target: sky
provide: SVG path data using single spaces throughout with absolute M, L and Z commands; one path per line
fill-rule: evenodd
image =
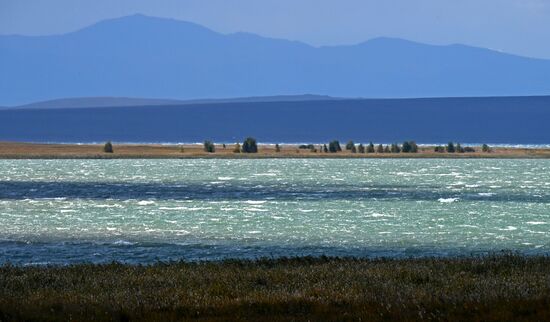
M 550 0 L 153 0 L 0 0 L 0 34 L 41 35 L 67 33 L 106 19 L 139 13 L 152 16 L 165 17 L 197 23 L 216 31 L 224 33 L 243 31 L 270 37 L 297 40 L 316 46 L 354 44 L 378 37 L 396 37 L 424 43 L 442 45 L 458 43 L 492 49 L 524 56 L 550 59 Z

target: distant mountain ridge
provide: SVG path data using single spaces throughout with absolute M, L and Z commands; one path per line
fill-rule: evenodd
M 73 33 L 51 36 L 0 36 L 0 105 L 19 105 L 62 97 L 147 97 L 155 99 L 172 98 L 179 100 L 211 98 L 290 95 L 308 93 L 341 97 L 400 98 L 408 97 L 525 96 L 550 94 L 550 60 L 532 59 L 464 45 L 436 46 L 389 38 L 379 38 L 355 45 L 345 46 L 315 47 L 300 42 L 267 38 L 247 33 L 221 34 L 195 24 L 176 20 L 135 15 L 103 21 Z
M 304 94 L 305 95 L 286 95 L 258 97 L 251 97 L 216 99 L 183 100 L 169 99 L 133 98 L 123 97 L 92 97 L 66 98 L 43 101 L 12 107 L 0 107 L 0 109 L 53 109 L 76 108 L 116 107 L 147 106 L 191 105 L 192 104 L 239 103 L 248 102 L 282 102 L 305 101 L 328 100 L 341 99 L 328 96 Z

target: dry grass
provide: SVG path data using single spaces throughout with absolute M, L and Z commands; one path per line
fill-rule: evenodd
M 315 152 L 305 149 L 300 149 L 295 145 L 282 145 L 282 152 L 276 152 L 273 145 L 260 145 L 258 154 L 233 153 L 234 144 L 228 144 L 224 150 L 221 144 L 216 144 L 216 153 L 204 153 L 202 145 L 169 145 L 147 144 L 142 145 L 136 144 L 114 144 L 114 153 L 103 153 L 103 145 L 87 144 L 83 145 L 69 144 L 42 144 L 7 142 L 0 142 L 0 158 L 11 159 L 46 158 L 50 159 L 61 158 L 550 158 L 550 149 L 504 148 L 496 148 L 490 153 L 482 153 L 478 146 L 475 153 L 433 153 L 433 147 L 421 147 L 419 153 L 401 153 L 397 154 L 385 153 L 375 153 L 363 154 L 344 151 L 337 153 L 327 153 Z
M 161 321 L 197 319 L 211 321 L 266 320 L 270 321 L 295 320 L 350 320 L 385 321 L 389 320 L 506 321 L 550 320 L 550 258 L 503 254 L 493 256 L 469 258 L 378 260 L 327 258 L 302 258 L 249 261 L 238 260 L 218 262 L 157 264 L 150 266 L 131 266 L 119 264 L 101 265 L 79 265 L 64 267 L 15 267 L 5 266 L 0 268 L 0 321 L 19 320 L 50 321 L 71 320 L 146 320 Z

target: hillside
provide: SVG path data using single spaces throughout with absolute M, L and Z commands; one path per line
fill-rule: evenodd
M 195 24 L 175 20 L 135 15 L 100 22 L 76 32 L 52 36 L 0 36 L 0 105 L 19 105 L 65 97 L 130 97 L 171 98 L 179 100 L 210 98 L 291 95 L 307 93 L 344 97 L 375 97 L 398 98 L 408 97 L 507 96 L 542 95 L 550 94 L 550 61 L 526 58 L 463 45 L 433 46 L 398 39 L 380 38 L 349 46 L 314 47 L 298 42 L 267 38 L 247 33 L 221 34 Z
M 280 102 L 303 101 L 325 100 L 338 99 L 327 96 L 315 95 L 283 95 L 279 96 L 253 97 L 215 99 L 182 100 L 166 99 L 134 98 L 120 97 L 90 97 L 70 98 L 58 99 L 36 102 L 19 106 L 9 107 L 14 109 L 47 109 L 70 108 L 117 107 L 142 106 L 156 106 L 179 105 L 223 103 L 256 102 Z M 0 107 L 0 109 L 7 109 L 8 107 Z

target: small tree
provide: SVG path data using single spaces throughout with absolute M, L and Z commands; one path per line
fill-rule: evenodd
M 326 144 L 323 144 L 323 151 L 324 153 L 328 153 L 328 149 Z
M 224 144 L 226 143 L 222 144 L 223 149 L 226 149 L 226 144 Z
M 204 145 L 204 151 L 209 153 L 213 153 L 215 152 L 215 148 L 214 144 L 210 141 L 206 140 L 203 145 Z
M 345 147 L 346 150 L 353 150 L 351 149 L 355 146 L 353 141 L 349 140 L 351 141 L 348 141 Z
M 486 144 L 483 144 L 482 147 L 482 151 L 486 153 L 487 153 L 491 152 L 491 148 Z
M 356 153 L 357 151 L 357 149 L 355 145 L 353 145 L 350 150 L 352 153 Z
M 377 147 L 377 151 L 375 152 L 380 153 L 384 153 L 384 149 L 382 144 L 379 144 Z
M 455 147 L 453 143 L 451 142 L 449 142 L 446 148 L 446 151 L 449 153 L 454 153 L 455 151 Z
M 235 153 L 240 153 L 241 151 L 241 147 L 239 143 L 236 143 L 233 151 Z
M 257 145 L 256 139 L 251 137 L 247 137 L 243 143 L 242 148 L 242 152 L 245 153 L 257 153 L 258 150 Z
M 334 140 L 329 143 L 329 147 L 328 148 L 329 152 L 334 153 L 338 152 L 342 150 L 340 146 L 340 144 L 338 140 Z
M 460 143 L 457 143 L 455 149 L 456 152 L 459 153 L 464 153 L 464 149 L 462 147 Z
M 104 144 L 103 151 L 106 153 L 112 153 L 114 152 L 112 143 L 110 142 L 112 141 L 109 141 Z
M 280 146 L 278 145 L 280 144 L 276 144 L 275 147 L 275 152 L 280 152 L 281 150 Z
M 384 149 L 384 153 L 390 153 L 390 149 L 389 145 L 386 145 Z
M 362 143 L 360 145 L 359 143 L 358 149 L 358 153 L 365 153 L 365 148 Z
M 374 153 L 375 151 L 374 145 L 371 141 L 367 147 L 366 152 L 369 153 Z
M 401 151 L 400 147 L 395 143 L 392 144 L 390 149 L 391 153 L 400 153 Z
M 442 146 L 435 146 L 434 151 L 435 152 L 441 153 L 445 152 L 445 148 Z
M 405 141 L 402 145 L 402 152 L 407 153 L 416 153 L 418 152 L 418 148 L 417 144 L 413 141 Z

